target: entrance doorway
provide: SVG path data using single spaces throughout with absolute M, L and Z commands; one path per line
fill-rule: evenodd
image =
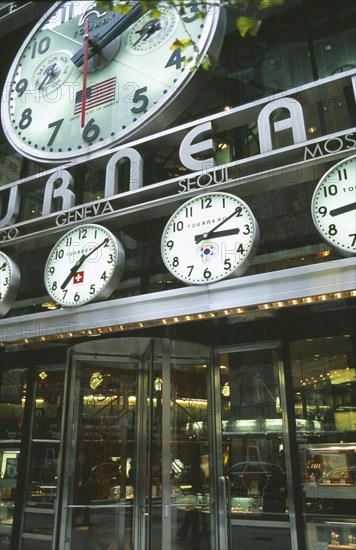
M 60 468 L 55 548 L 95 550 L 102 547 L 108 550 L 179 550 L 187 547 L 208 550 L 216 547 L 215 542 L 213 485 L 210 466 L 213 455 L 212 440 L 209 436 L 208 418 L 211 411 L 211 389 L 209 378 L 211 359 L 210 349 L 198 344 L 146 338 L 123 338 L 101 341 L 86 342 L 72 348 L 67 372 L 65 401 L 67 405 L 63 420 L 65 437 Z
M 222 438 L 217 447 L 222 449 L 222 456 L 218 457 L 220 476 L 220 502 L 219 506 L 221 519 L 220 548 L 235 550 L 242 547 L 251 548 L 255 550 L 291 550 L 290 517 L 286 460 L 286 442 L 282 404 L 283 380 L 283 370 L 278 345 L 272 343 L 267 345 L 233 347 L 219 350 L 217 361 L 220 368 L 220 384 L 215 384 L 219 392 L 216 402 L 221 404 L 221 414 L 217 414 L 217 435 Z

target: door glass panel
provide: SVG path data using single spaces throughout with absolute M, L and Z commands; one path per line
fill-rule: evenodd
M 84 548 L 88 550 L 100 548 L 120 550 L 131 548 L 132 543 L 133 511 L 133 501 L 136 491 L 135 467 L 134 463 L 135 449 L 135 423 L 138 362 L 118 359 L 114 362 L 102 361 L 80 361 L 76 362 L 75 401 L 73 415 L 73 428 L 71 449 L 68 470 L 69 480 L 68 491 L 67 540 L 70 541 L 68 548 Z
M 30 443 L 29 462 L 25 506 L 24 523 L 22 537 L 22 550 L 31 550 L 36 548 L 51 549 L 54 524 L 54 510 L 57 493 L 58 469 L 58 464 L 63 398 L 64 376 L 64 368 L 54 369 L 39 370 L 36 376 L 36 383 L 35 402 L 32 426 L 32 439 Z
M 291 548 L 288 519 L 287 482 L 286 474 L 284 442 L 277 353 L 272 349 L 226 352 L 220 355 L 220 388 L 224 475 L 229 478 L 231 491 L 232 549 L 239 548 L 244 544 L 248 547 L 269 550 L 286 550 Z
M 291 345 L 291 352 L 294 396 L 302 485 L 301 489 L 307 544 L 307 550 L 333 550 L 337 548 L 356 548 L 356 441 L 355 436 L 356 414 L 356 397 L 355 358 L 353 354 L 350 333 L 339 336 L 295 341 Z
M 214 535 L 211 528 L 211 496 L 209 463 L 211 451 L 210 442 L 208 436 L 208 414 L 210 410 L 208 384 L 208 376 L 210 365 L 209 349 L 198 345 L 178 342 L 171 342 L 170 369 L 171 374 L 170 397 L 170 416 L 171 436 L 170 453 L 171 457 L 170 488 L 172 521 L 171 530 L 171 546 L 172 550 L 183 548 L 184 544 L 196 550 L 200 549 L 209 550 Z
M 18 477 L 18 464 L 20 449 L 20 441 L 22 437 L 24 416 L 24 411 L 27 382 L 27 371 L 23 370 L 9 370 L 2 373 L 0 388 L 0 546 L 2 550 L 8 550 L 10 546 L 10 540 L 12 531 L 16 489 Z

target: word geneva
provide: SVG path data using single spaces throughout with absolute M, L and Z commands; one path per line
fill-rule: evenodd
M 214 185 L 238 180 L 241 175 L 235 168 L 245 161 L 250 162 L 252 171 L 258 172 L 258 159 L 268 158 L 286 149 L 282 160 L 278 159 L 280 166 L 289 162 L 288 155 L 293 148 L 298 148 L 299 160 L 304 161 L 355 148 L 356 142 L 354 129 L 326 136 L 317 140 L 308 140 L 302 105 L 296 98 L 280 94 L 272 101 L 265 100 L 234 109 L 185 126 L 158 133 L 144 140 L 116 148 L 113 154 L 106 150 L 102 156 L 108 158 L 103 185 L 103 200 L 78 206 L 74 179 L 70 170 L 83 162 L 91 163 L 91 159 L 82 160 L 72 165 L 53 169 L 45 174 L 41 173 L 21 181 L 3 186 L 0 190 L 0 206 L 3 216 L 0 220 L 0 241 L 13 240 L 26 234 L 28 226 L 39 224 L 44 228 L 44 217 L 48 219 L 48 226 L 53 226 L 53 218 L 57 227 L 118 211 L 123 207 L 119 199 L 124 194 L 131 197 L 129 205 L 133 206 L 157 197 L 157 185 L 160 185 L 161 196 L 185 193 L 194 189 L 206 188 Z M 143 185 L 143 157 L 139 151 L 147 144 L 161 146 L 169 134 L 171 142 L 177 144 L 180 162 L 191 174 L 183 178 L 176 178 L 163 182 Z M 257 122 L 259 145 L 259 154 L 249 158 L 222 165 L 216 163 L 216 130 L 227 131 L 247 124 L 249 114 Z M 20 221 L 21 202 L 27 194 L 42 187 L 43 191 L 43 202 L 40 217 Z M 299 90 L 289 91 L 302 99 L 313 88 L 316 102 L 320 100 L 330 82 L 326 78 L 324 84 L 317 83 L 320 88 L 319 93 L 315 94 L 315 82 Z M 279 133 L 289 136 L 290 143 L 287 147 L 278 149 L 273 145 Z M 129 166 L 129 191 L 123 191 L 121 172 L 124 165 Z M 356 75 L 350 75 L 349 80 L 356 95 Z M 256 103 L 260 103 L 258 115 L 256 120 Z M 283 118 L 274 116 L 283 112 Z

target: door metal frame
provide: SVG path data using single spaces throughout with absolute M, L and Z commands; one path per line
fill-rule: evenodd
M 292 550 L 302 550 L 303 546 L 297 545 L 301 543 L 301 538 L 295 534 L 300 532 L 300 527 L 295 509 L 293 488 L 295 483 L 295 470 L 292 466 L 291 439 L 295 431 L 295 427 L 294 417 L 291 413 L 291 408 L 287 398 L 285 372 L 285 348 L 280 340 L 276 340 L 238 345 L 224 346 L 214 348 L 213 390 L 214 388 L 216 413 L 215 417 L 216 445 L 215 457 L 217 469 L 217 479 L 220 484 L 217 492 L 220 496 L 220 500 L 217 504 L 216 516 L 217 526 L 217 550 L 231 550 L 231 539 L 229 535 L 231 527 L 231 520 L 229 512 L 221 496 L 227 494 L 227 489 L 222 487 L 223 481 L 222 441 L 221 418 L 220 380 L 219 355 L 223 353 L 242 352 L 273 349 L 277 352 L 278 372 L 282 411 L 282 417 L 283 435 L 286 454 L 286 471 L 288 488 L 289 522 L 269 522 L 267 525 L 271 527 L 278 527 L 289 528 L 291 533 L 291 544 Z M 255 526 L 266 526 L 266 521 L 255 521 L 251 524 Z M 234 520 L 233 524 L 238 525 L 246 524 L 241 520 Z M 294 430 L 291 435 L 290 431 L 291 425 L 294 425 Z M 228 526 L 227 533 L 225 526 Z

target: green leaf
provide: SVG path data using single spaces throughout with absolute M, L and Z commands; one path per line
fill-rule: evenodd
M 274 5 L 280 5 L 284 3 L 284 0 L 261 0 L 260 3 L 260 7 L 262 8 L 266 8 L 270 7 Z
M 242 16 L 237 18 L 237 27 L 242 37 L 245 37 L 248 32 L 251 36 L 256 36 L 258 32 L 259 28 L 261 24 L 261 21 L 256 19 L 251 19 L 247 17 Z
M 182 51 L 188 47 L 194 45 L 194 43 L 192 40 L 188 39 L 181 39 L 183 40 L 176 39 L 172 44 L 170 47 L 171 50 L 181 49 Z

